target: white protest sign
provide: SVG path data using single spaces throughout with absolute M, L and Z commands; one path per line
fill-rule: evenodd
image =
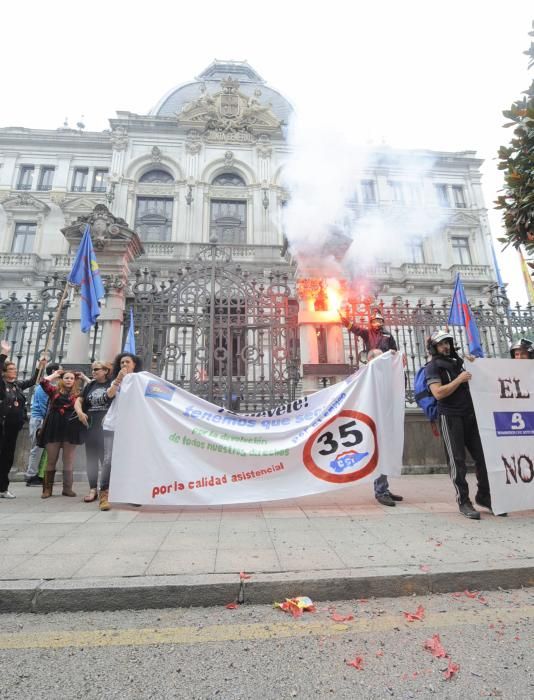
M 534 508 L 534 362 L 530 360 L 478 359 L 466 367 L 472 374 L 472 379 L 469 383 L 487 467 L 491 493 L 492 506 L 495 513 L 509 512 Z
M 401 470 L 404 429 L 404 377 L 401 354 L 385 353 L 366 368 L 342 382 L 311 395 L 254 415 L 237 414 L 207 402 L 146 372 L 129 375 L 124 379 L 116 408 L 116 423 L 110 487 L 110 501 L 159 505 L 185 505 L 241 503 L 290 498 L 327 491 L 358 482 L 376 478 L 380 473 L 399 475 Z

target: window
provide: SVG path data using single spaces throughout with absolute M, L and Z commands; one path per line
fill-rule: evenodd
M 174 182 L 173 176 L 168 172 L 164 170 L 158 169 L 154 169 L 147 172 L 140 178 L 139 182 L 144 183 L 161 183 L 165 184 Z
M 92 189 L 93 192 L 106 192 L 106 182 L 108 173 L 108 169 L 97 169 L 94 171 L 94 175 Z
M 34 166 L 32 165 L 30 166 L 21 166 L 19 177 L 19 180 L 17 185 L 17 189 L 22 190 L 31 190 L 33 181 L 34 170 Z
M 86 191 L 87 187 L 88 169 L 86 168 L 75 168 L 74 172 L 72 184 L 72 192 L 79 192 Z
M 416 182 L 405 183 L 405 191 L 407 191 L 407 200 L 409 204 L 414 205 L 420 205 L 422 202 L 422 193 L 420 184 Z
M 450 207 L 448 187 L 446 184 L 436 184 L 435 186 L 438 205 L 442 207 Z
M 148 242 L 157 242 L 170 241 L 172 233 L 172 222 L 173 200 L 168 198 L 160 198 L 138 197 L 135 226 L 142 240 Z
M 34 241 L 36 232 L 36 223 L 17 223 L 15 229 L 11 251 L 13 253 L 25 254 L 33 252 Z
M 55 168 L 53 167 L 43 166 L 40 170 L 40 174 L 38 188 L 39 191 L 48 191 L 52 189 L 52 185 L 54 176 Z
M 454 263 L 461 265 L 471 265 L 472 263 L 468 237 L 454 237 L 452 240 L 452 244 Z
M 234 244 L 241 245 L 246 243 L 246 202 L 233 200 L 212 200 L 211 205 L 210 228 L 210 236 L 216 235 L 218 243 L 225 244 Z
M 215 177 L 212 182 L 212 185 L 219 186 L 246 186 L 246 183 L 240 175 L 233 173 L 224 173 Z
M 416 264 L 421 264 L 425 262 L 424 255 L 423 241 L 419 238 L 414 238 L 409 240 L 407 245 L 408 257 L 408 262 Z
M 466 208 L 466 202 L 465 198 L 464 187 L 460 185 L 453 185 L 452 188 L 454 203 L 454 208 Z
M 391 196 L 391 200 L 395 203 L 401 204 L 404 203 L 404 199 L 403 186 L 401 182 L 397 181 L 389 181 L 388 185 L 389 184 Z
M 365 180 L 361 182 L 362 190 L 362 195 L 363 203 L 369 204 L 372 203 L 376 203 L 375 183 L 371 180 Z

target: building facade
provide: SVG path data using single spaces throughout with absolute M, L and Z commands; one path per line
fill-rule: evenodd
M 215 61 L 194 80 L 169 91 L 147 116 L 119 111 L 105 132 L 92 132 L 61 127 L 55 131 L 12 127 L 0 128 L 0 300 L 40 291 L 50 273 L 67 274 L 73 259 L 67 236 L 61 232 L 90 216 L 98 204 L 106 205 L 115 217 L 137 233 L 145 251 L 130 267 L 130 273 L 148 268 L 155 280 L 175 279 L 211 245 L 226 249 L 226 261 L 266 281 L 265 286 L 273 291 L 273 274 L 303 313 L 310 308 L 301 290 L 317 289 L 317 285 L 301 283 L 297 300 L 299 265 L 284 234 L 284 213 L 291 197 L 283 172 L 293 153 L 286 132 L 294 109 L 288 100 L 267 84 L 247 62 Z M 357 177 L 347 209 L 350 221 L 336 223 L 349 228 L 377 211 L 391 231 L 391 247 L 366 272 L 367 294 L 377 295 L 386 304 L 439 302 L 449 300 L 456 273 L 461 272 L 468 295 L 477 302 L 486 298 L 487 287 L 494 282 L 489 227 L 481 187 L 480 161 L 473 152 L 448 153 L 424 151 L 408 153 L 379 147 Z M 234 291 L 228 292 L 226 326 L 220 325 L 220 296 L 198 308 L 205 315 L 211 308 L 212 319 L 197 339 L 191 322 L 186 333 L 189 351 L 210 335 L 215 354 L 195 367 L 192 361 L 178 365 L 185 353 L 177 351 L 169 378 L 211 399 L 248 394 L 242 380 L 247 371 L 239 359 L 227 362 L 230 342 L 223 337 L 235 319 L 246 318 Z M 298 346 L 284 327 L 275 335 L 261 336 L 260 310 L 232 342 L 236 356 L 287 357 L 285 343 L 292 343 L 292 361 L 297 362 Z M 180 344 L 169 336 L 158 346 L 154 335 L 146 341 L 152 369 L 165 373 L 160 361 L 169 347 Z M 347 363 L 347 342 L 332 338 L 339 349 L 335 359 L 322 357 L 319 349 L 305 355 L 308 364 Z M 238 377 L 239 389 L 226 385 L 204 391 L 206 378 L 216 372 Z M 414 211 L 423 211 L 432 225 L 432 236 L 416 225 L 413 236 L 405 235 Z M 262 369 L 250 381 L 256 388 L 273 380 L 274 367 L 268 377 Z M 178 319 L 176 301 L 169 297 L 159 311 Z M 405 167 L 408 158 L 427 163 L 414 174 Z M 308 313 L 304 339 L 307 345 L 315 333 Z M 270 316 L 285 317 L 286 312 L 273 301 Z M 273 396 L 245 404 L 259 406 L 274 402 Z M 357 278 L 346 280 L 357 296 Z M 317 375 L 307 383 L 310 391 L 319 380 Z M 148 316 L 139 316 L 142 327 L 149 325 Z M 327 177 L 318 161 L 317 177 Z M 246 282 L 252 297 L 258 287 Z M 95 343 L 81 352 L 92 355 Z M 182 296 L 185 317 L 189 312 Z M 394 233 L 402 228 L 402 238 Z

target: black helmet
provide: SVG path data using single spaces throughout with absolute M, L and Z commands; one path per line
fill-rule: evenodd
M 427 341 L 427 346 L 428 352 L 432 355 L 437 355 L 436 346 L 444 340 L 450 340 L 451 347 L 451 351 L 454 351 L 454 339 L 452 335 L 449 331 L 442 329 L 434 331 Z
M 514 354 L 516 350 L 526 350 L 529 356 L 529 359 L 534 359 L 534 345 L 533 341 L 525 338 L 521 338 L 513 343 L 510 347 L 510 355 L 513 360 L 515 358 Z

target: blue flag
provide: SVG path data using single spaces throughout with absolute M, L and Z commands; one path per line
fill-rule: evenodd
M 130 307 L 130 324 L 126 340 L 124 345 L 123 352 L 127 352 L 136 355 L 135 333 L 133 313 L 133 309 L 134 308 Z
M 100 314 L 99 300 L 105 296 L 105 292 L 95 255 L 90 234 L 90 228 L 87 224 L 70 273 L 67 281 L 74 285 L 80 285 L 81 307 L 81 329 L 85 334 L 95 324 Z
M 448 321 L 449 325 L 462 326 L 465 330 L 469 345 L 469 350 L 472 355 L 476 357 L 483 357 L 484 353 L 482 347 L 478 329 L 473 315 L 470 309 L 460 277 L 458 272 L 456 279 L 455 287 Z

